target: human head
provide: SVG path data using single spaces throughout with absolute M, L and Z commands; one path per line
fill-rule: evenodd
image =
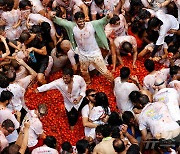
M 15 128 L 15 126 L 13 122 L 9 119 L 7 119 L 3 121 L 1 127 L 2 129 L 1 130 L 5 136 L 7 136 L 13 132 Z
M 148 22 L 148 28 L 152 29 L 156 31 L 160 29 L 160 26 L 164 23 L 156 17 L 152 17 Z
M 110 19 L 109 23 L 114 26 L 119 25 L 120 25 L 120 19 L 118 15 L 112 15 L 114 16 Z
M 86 92 L 86 98 L 93 103 L 97 102 L 96 101 L 95 96 L 96 98 L 96 90 L 92 89 L 87 89 Z
M 111 134 L 111 126 L 109 124 L 105 124 L 103 125 L 102 126 L 101 132 L 103 137 L 104 138 L 109 137 Z
M 140 99 L 139 97 L 140 102 L 139 100 L 141 107 L 142 105 L 142 109 L 146 104 L 148 104 L 149 101 L 150 103 L 148 96 L 144 94 L 141 94 Z
M 11 11 L 13 8 L 14 4 L 14 0 L 6 0 L 4 1 L 5 7 L 6 12 L 7 11 Z
M 118 113 L 114 111 L 115 112 L 111 112 L 111 114 L 109 116 L 108 120 L 108 124 L 112 126 L 120 126 L 122 123 L 121 119 Z
M 111 137 L 114 138 L 120 138 L 120 130 L 119 126 L 114 126 L 116 127 L 112 127 Z
M 76 144 L 76 148 L 78 152 L 78 154 L 87 154 L 88 152 L 88 148 L 89 144 L 87 140 L 83 139 L 79 140 Z
M 135 123 L 135 118 L 132 112 L 130 111 L 125 111 L 122 115 L 123 122 L 129 126 L 132 125 L 136 124 Z
M 0 88 L 7 88 L 10 82 L 8 78 L 7 77 L 4 72 L 0 72 Z
M 45 141 L 44 139 L 44 144 L 51 148 L 54 148 L 55 150 L 56 146 L 56 138 L 53 136 L 46 136 Z
M 180 67 L 179 67 L 175 65 L 176 66 L 170 66 L 170 73 L 171 77 L 174 77 L 176 74 L 177 76 L 177 74 L 180 69 Z
M 101 142 L 103 138 L 102 133 L 103 125 L 98 125 L 95 129 L 96 136 L 96 140 L 99 142 Z
M 85 17 L 84 13 L 79 11 L 80 12 L 76 12 L 74 16 L 75 21 L 77 25 L 80 29 L 84 28 L 85 24 Z
M 68 151 L 66 152 L 72 153 L 73 151 L 72 144 L 71 146 L 70 142 L 66 141 L 64 142 L 63 142 L 61 146 L 63 151 Z
M 122 50 L 127 53 L 131 53 L 133 48 L 131 43 L 130 43 L 126 41 L 122 43 L 122 45 L 121 50 Z
M 147 71 L 151 72 L 155 70 L 155 65 L 153 60 L 147 59 L 146 59 L 144 63 L 144 65 Z
M 120 139 L 118 138 L 113 141 L 113 145 L 115 152 L 119 153 L 124 151 L 125 150 L 125 146 L 123 141 Z
M 39 104 L 38 107 L 38 116 L 41 117 L 47 114 L 48 111 L 47 108 L 46 104 Z
M 130 70 L 129 67 L 122 67 L 120 70 L 120 76 L 122 80 L 127 80 L 128 79 L 130 74 Z
M 104 4 L 104 0 L 94 0 L 95 4 L 99 7 L 100 7 Z
M 47 22 L 42 22 L 41 25 L 41 31 L 45 33 L 49 32 L 47 33 L 49 33 L 51 29 L 51 27 L 49 23 Z
M 22 10 L 27 10 L 25 9 L 31 8 L 31 2 L 28 0 L 21 0 L 19 4 L 19 8 Z
M 64 68 L 63 71 L 63 77 L 62 75 L 63 80 L 65 83 L 66 84 L 70 83 L 73 77 L 74 73 L 72 68 Z
M 27 31 L 23 31 L 21 34 L 19 39 L 21 43 L 23 43 L 29 39 L 30 37 L 30 33 Z
M 144 22 L 149 20 L 151 16 L 150 12 L 145 9 L 141 9 L 138 14 L 138 16 L 140 20 L 140 22 Z
M 12 99 L 13 95 L 13 93 L 9 91 L 5 90 L 3 90 L 0 95 L 0 102 L 5 103 L 7 103 L 8 106 L 9 101 Z
M 138 91 L 133 91 L 129 94 L 129 98 L 130 100 L 134 105 L 138 103 L 139 102 L 139 98 L 141 95 L 142 94 Z
M 4 36 L 5 34 L 5 26 L 0 26 L 0 35 Z
M 137 144 L 133 144 L 128 148 L 127 153 L 128 154 L 140 154 L 140 148 Z
M 3 154 L 19 154 L 19 151 L 21 147 L 20 146 L 16 144 L 13 144 L 9 146 L 3 149 L 4 150 L 0 153 Z
M 60 47 L 66 54 L 71 48 L 71 44 L 69 40 L 64 40 L 60 43 Z
M 170 45 L 168 48 L 168 52 L 173 52 L 171 53 L 176 54 L 178 51 L 178 47 L 175 45 Z

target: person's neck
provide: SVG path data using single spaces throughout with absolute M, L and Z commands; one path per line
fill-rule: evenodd
M 150 72 L 150 74 L 155 74 L 156 72 L 156 70 L 152 70 L 154 71 Z
M 128 78 L 124 79 L 121 79 L 121 82 L 127 82 L 128 80 Z
M 4 103 L 0 102 L 0 107 L 4 107 L 4 109 L 7 105 L 7 103 Z

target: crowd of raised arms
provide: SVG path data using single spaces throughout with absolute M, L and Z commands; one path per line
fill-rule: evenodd
M 160 154 L 174 154 L 180 152 L 180 47 L 180 33 L 179 29 L 180 19 L 180 0 L 0 0 L 0 154 L 7 154 L 96 154 Z M 27 91 L 34 83 L 38 86 L 32 91 L 39 95 L 51 90 L 56 89 L 61 93 L 64 107 L 69 127 L 67 131 L 74 131 L 78 121 L 80 119 L 84 128 L 84 134 L 73 146 L 70 140 L 62 139 L 62 143 L 57 143 L 57 137 L 48 134 L 44 131 L 43 126 L 42 117 L 48 116 L 48 108 L 46 103 L 41 103 L 33 110 L 27 107 L 25 96 Z M 107 95 L 104 91 L 99 91 L 90 87 L 93 81 L 94 76 L 101 76 L 105 78 L 104 84 L 109 83 L 114 96 L 117 110 L 114 111 L 109 104 L 109 99 Z M 137 75 L 131 75 L 131 71 L 135 72 L 138 67 L 138 60 L 143 61 L 144 66 L 140 66 L 147 70 L 148 74 L 140 81 Z M 50 82 L 48 78 L 56 72 L 61 72 L 61 77 Z M 128 57 L 130 65 L 126 66 L 123 59 Z M 160 69 L 156 69 L 156 65 L 164 66 Z M 118 72 L 118 78 L 113 74 Z

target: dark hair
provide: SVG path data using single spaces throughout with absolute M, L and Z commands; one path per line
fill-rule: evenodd
M 47 22 L 42 22 L 41 25 L 41 30 L 47 32 L 47 31 L 50 32 L 51 28 L 50 24 Z
M 54 148 L 55 150 L 56 146 L 56 138 L 53 136 L 46 136 L 45 141 L 44 139 L 44 144 L 51 148 Z
M 109 124 L 106 124 L 102 125 L 102 128 L 101 133 L 104 138 L 107 137 L 109 137 L 111 134 L 111 126 Z
M 141 9 L 138 14 L 138 17 L 142 20 L 144 20 L 150 18 L 151 16 L 150 12 L 145 9 Z
M 15 126 L 13 122 L 9 119 L 7 119 L 2 122 L 2 127 L 6 129 L 7 131 L 10 127 L 15 128 Z
M 6 6 L 5 8 L 7 11 L 11 11 L 13 9 L 14 5 L 14 0 L 5 0 L 4 2 Z
M 19 8 L 21 9 L 25 9 L 27 5 L 28 6 L 31 6 L 31 2 L 28 0 L 21 0 L 19 4 Z
M 4 148 L 2 152 L 0 153 L 3 154 L 19 154 L 19 151 L 21 147 L 20 146 L 16 144 L 12 144 L 12 145 L 7 146 L 9 147 Z
M 175 45 L 170 45 L 168 48 L 168 52 L 173 52 L 171 53 L 176 54 L 178 51 L 178 47 Z
M 112 127 L 111 137 L 114 138 L 120 138 L 120 130 L 119 126 L 114 126 L 116 127 Z
M 89 144 L 87 140 L 83 139 L 79 140 L 76 144 L 76 148 L 78 152 L 78 154 L 83 154 L 87 151 L 85 150 L 88 149 Z
M 128 154 L 140 154 L 140 148 L 137 144 L 133 144 L 128 148 L 127 153 Z
M 103 125 L 99 125 L 95 128 L 95 132 L 98 133 L 102 133 L 103 127 Z
M 74 73 L 72 68 L 64 68 L 63 71 L 63 75 L 70 75 L 71 77 L 75 74 Z
M 122 46 L 122 50 L 126 51 L 127 52 L 131 52 L 133 47 L 132 48 L 132 44 L 126 41 L 124 42 L 123 42 Z
M 86 92 L 86 96 L 87 96 L 92 92 L 96 92 L 96 90 L 94 89 L 87 89 Z
M 120 20 L 119 16 L 117 15 L 112 15 L 114 16 L 110 19 L 109 23 L 112 24 L 116 24 L 116 22 Z
M 177 74 L 180 69 L 180 67 L 179 67 L 175 65 L 176 66 L 170 66 L 170 73 L 171 77 L 172 77 Z
M 0 6 L 4 6 L 5 2 L 4 4 L 4 0 L 0 0 Z
M 74 15 L 74 19 L 76 20 L 80 19 L 84 19 L 85 17 L 84 13 L 80 11 L 78 13 L 77 11 Z
M 144 63 L 144 65 L 147 71 L 151 72 L 155 70 L 155 65 L 153 60 L 147 59 L 146 59 Z
M 14 67 L 13 68 L 14 70 L 8 70 L 6 73 L 6 75 L 10 82 L 14 82 L 16 78 L 16 74 Z
M 130 120 L 133 118 L 134 120 L 134 116 L 132 112 L 130 111 L 125 111 L 122 115 L 123 122 L 128 125 L 129 125 Z
M 153 29 L 157 27 L 158 26 L 160 26 L 164 23 L 156 17 L 152 17 L 148 22 L 148 28 Z
M 103 92 L 100 92 L 96 93 L 95 99 L 96 101 L 95 106 L 102 106 L 105 112 L 105 114 L 109 115 L 107 114 L 109 114 L 108 105 L 109 107 L 108 99 L 107 95 Z
M 120 70 L 120 75 L 121 79 L 127 79 L 129 77 L 130 73 L 130 71 L 129 67 L 122 67 Z
M 27 31 L 23 31 L 21 34 L 19 39 L 21 43 L 23 43 L 29 39 L 30 37 L 30 33 Z
M 104 0 L 94 0 L 95 4 L 98 6 L 104 3 Z
M 111 114 L 109 116 L 108 120 L 108 124 L 112 126 L 120 126 L 122 123 L 122 121 L 118 113 L 114 111 L 115 112 L 111 112 Z
M 69 152 L 70 152 L 71 149 L 72 151 L 72 144 L 71 146 L 70 142 L 66 141 L 64 142 L 63 142 L 61 146 L 62 148 L 62 150 Z
M 132 103 L 137 103 L 139 100 L 139 96 L 140 98 L 141 94 L 139 91 L 133 91 L 129 94 L 129 98 Z
M 149 101 L 150 103 L 148 96 L 144 94 L 141 94 L 140 99 L 139 97 L 140 102 L 139 103 L 144 107 Z
M 32 32 L 35 33 L 41 33 L 41 26 L 39 25 L 33 25 L 31 29 Z
M 46 104 L 39 104 L 38 107 L 38 111 L 41 116 L 43 116 L 47 114 L 48 110 Z
M 10 82 L 8 78 L 7 77 L 4 72 L 0 72 L 0 88 L 7 88 L 8 87 Z
M 12 92 L 3 90 L 0 95 L 0 102 L 6 102 L 4 101 L 12 99 L 13 95 L 13 93 Z
M 120 139 L 118 138 L 113 141 L 113 145 L 115 152 L 123 152 L 125 150 L 125 146 L 123 141 Z

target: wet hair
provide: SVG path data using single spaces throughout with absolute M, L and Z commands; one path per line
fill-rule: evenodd
M 173 52 L 171 53 L 176 54 L 178 51 L 178 47 L 175 45 L 170 45 L 168 48 L 168 52 Z
M 0 95 L 0 102 L 4 102 L 8 100 L 12 99 L 13 95 L 13 93 L 7 90 L 3 90 Z
M 118 138 L 114 140 L 113 143 L 113 147 L 116 153 L 117 152 L 118 153 L 119 152 L 123 152 L 125 150 L 125 146 L 123 141 L 120 139 Z
M 140 154 L 140 148 L 137 144 L 133 144 L 128 148 L 127 153 L 128 154 Z
M 47 114 L 47 109 L 48 111 L 46 104 L 39 104 L 38 107 L 38 111 L 41 116 L 43 116 Z
M 122 50 L 126 51 L 127 52 L 131 52 L 133 47 L 132 48 L 132 44 L 126 41 L 124 42 L 123 42 L 122 46 Z
M 31 29 L 32 32 L 36 34 L 39 33 L 41 33 L 41 26 L 39 25 L 33 25 Z
M 86 92 L 86 96 L 87 96 L 92 92 L 96 92 L 96 90 L 94 89 L 87 89 Z
M 145 20 L 151 17 L 151 16 L 150 12 L 145 9 L 141 9 L 138 14 L 139 19 L 144 20 Z
M 54 148 L 55 150 L 56 146 L 56 138 L 53 136 L 46 136 L 45 141 L 44 139 L 44 144 L 51 148 Z
M 63 75 L 70 75 L 71 77 L 75 74 L 74 73 L 72 68 L 64 68 L 63 71 Z
M 129 98 L 132 103 L 137 103 L 139 100 L 139 96 L 140 98 L 141 94 L 139 91 L 133 91 L 129 94 Z
M 76 20 L 81 19 L 85 19 L 85 16 L 83 12 L 79 11 L 80 12 L 76 12 L 74 15 L 74 19 Z
M 112 127 L 111 137 L 114 138 L 120 138 L 120 130 L 119 126 L 114 126 L 116 127 Z
M 3 149 L 4 150 L 0 153 L 3 154 L 19 154 L 19 151 L 21 147 L 20 146 L 16 144 L 13 144 L 9 146 Z
M 30 37 L 30 33 L 27 31 L 23 31 L 21 34 L 19 39 L 21 43 L 23 43 L 29 39 Z
M 19 4 L 19 8 L 22 9 L 26 9 L 26 6 L 31 6 L 31 2 L 28 0 L 21 0 Z
M 7 77 L 4 72 L 0 72 L 0 88 L 7 88 L 8 87 L 10 82 L 8 78 Z
M 133 118 L 134 120 L 134 116 L 132 112 L 130 111 L 125 111 L 122 115 L 123 122 L 128 125 L 129 125 L 130 120 Z
M 104 0 L 94 0 L 95 4 L 98 6 L 104 3 Z
M 112 15 L 114 16 L 110 19 L 109 23 L 112 24 L 116 24 L 116 22 L 120 20 L 119 16 L 117 15 Z
M 120 70 L 120 75 L 121 79 L 127 79 L 129 77 L 130 73 L 130 71 L 129 67 L 122 67 Z
M 104 138 L 107 137 L 109 137 L 111 135 L 112 129 L 111 131 L 111 126 L 109 124 L 106 124 L 102 125 L 102 128 L 101 133 Z
M 140 98 L 138 99 L 140 100 L 139 103 L 144 107 L 149 101 L 150 103 L 148 96 L 144 94 L 141 94 Z
M 62 12 L 61 10 L 57 5 L 55 8 L 51 8 L 53 9 L 51 10 L 56 12 L 56 15 L 57 17 L 62 16 L 62 14 L 61 16 Z
M 105 112 L 105 114 L 107 114 L 108 116 L 109 112 L 108 108 L 109 104 L 107 95 L 103 92 L 99 92 L 97 93 L 96 94 L 95 99 L 96 101 L 95 106 L 102 106 Z
M 102 133 L 103 127 L 103 125 L 99 125 L 95 128 L 95 132 L 98 133 Z
M 49 23 L 47 22 L 42 22 L 41 25 L 41 30 L 46 31 L 50 31 L 51 29 L 51 27 Z
M 111 114 L 109 116 L 108 120 L 108 124 L 112 126 L 120 126 L 122 123 L 122 121 L 118 113 L 114 111 L 115 112 L 111 112 Z
M 62 148 L 62 150 L 69 152 L 70 152 L 71 149 L 72 151 L 72 144 L 71 146 L 70 142 L 66 141 L 64 142 L 63 142 L 61 146 Z
M 144 63 L 144 65 L 147 71 L 151 72 L 155 70 L 155 65 L 153 60 L 147 59 L 146 59 Z
M 5 26 L 0 26 L 0 31 L 4 31 L 5 30 Z
M 177 74 L 180 69 L 180 67 L 179 67 L 175 65 L 176 66 L 171 66 L 170 69 L 170 73 L 171 77 L 172 77 Z
M 153 29 L 157 27 L 158 26 L 160 26 L 164 23 L 156 17 L 152 17 L 148 22 L 148 28 Z
M 15 126 L 13 122 L 11 121 L 13 120 L 7 119 L 3 121 L 1 126 L 7 130 L 11 127 L 14 128 L 15 128 Z
M 5 0 L 4 3 L 6 5 L 5 9 L 8 11 L 11 11 L 13 9 L 14 5 L 14 0 Z
M 16 72 L 13 66 L 13 70 L 9 70 L 6 72 L 6 76 L 7 76 L 10 82 L 14 82 L 16 78 Z
M 0 6 L 4 6 L 5 4 L 4 0 L 0 0 Z
M 88 149 L 89 144 L 87 140 L 83 139 L 79 140 L 76 144 L 76 148 L 78 152 L 78 154 L 83 154 L 87 151 L 85 150 Z

